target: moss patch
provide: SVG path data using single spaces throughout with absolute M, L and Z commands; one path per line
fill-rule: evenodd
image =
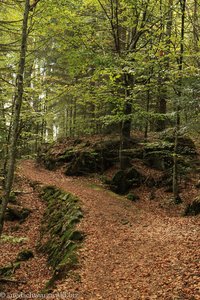
M 127 199 L 130 200 L 134 202 L 138 200 L 139 200 L 139 196 L 131 193 L 130 192 L 127 196 Z
M 75 229 L 75 225 L 79 222 L 83 215 L 79 206 L 78 202 L 78 198 L 69 193 L 60 190 L 53 186 L 47 186 L 43 188 L 42 194 L 42 198 L 47 202 L 47 208 L 44 215 L 42 224 L 41 233 L 41 238 L 40 242 L 39 249 L 47 253 L 48 257 L 48 261 L 49 265 L 53 268 L 54 273 L 52 278 L 49 282 L 47 287 L 49 288 L 53 283 L 57 279 L 66 275 L 68 271 L 72 269 L 77 263 L 76 251 L 84 237 L 83 234 Z
M 196 197 L 192 202 L 191 204 L 188 204 L 185 210 L 184 215 L 187 216 L 195 216 L 199 214 L 200 214 L 200 197 Z
M 27 238 L 25 237 L 18 237 L 6 235 L 2 235 L 0 241 L 1 242 L 16 244 L 26 242 L 27 240 Z
M 1 268 L 0 269 L 0 276 L 5 277 L 9 277 L 13 275 L 16 269 L 20 268 L 20 262 L 15 262 Z

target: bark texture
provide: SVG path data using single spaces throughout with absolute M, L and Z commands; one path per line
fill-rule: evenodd
M 6 173 L 5 189 L 2 201 L 0 216 L 0 235 L 2 234 L 3 228 L 4 218 L 9 199 L 10 193 L 12 188 L 14 175 L 15 164 L 17 145 L 19 127 L 21 107 L 23 98 L 24 76 L 25 67 L 26 53 L 27 44 L 28 26 L 28 21 L 30 5 L 30 0 L 25 0 L 24 14 L 22 28 L 21 45 L 19 62 L 17 75 L 16 82 L 16 90 L 14 100 L 14 107 L 12 124 L 11 131 L 9 147 L 8 156 L 7 175 Z

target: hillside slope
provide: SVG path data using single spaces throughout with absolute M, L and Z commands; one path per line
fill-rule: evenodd
M 166 299 L 181 299 L 196 300 L 200 299 L 199 282 L 199 251 L 200 237 L 199 233 L 200 217 L 171 217 L 167 215 L 145 196 L 140 201 L 133 203 L 124 197 L 118 196 L 102 188 L 100 184 L 92 179 L 88 179 L 64 176 L 60 171 L 49 171 L 42 168 L 30 161 L 24 161 L 20 167 L 20 175 L 32 181 L 38 181 L 46 185 L 54 185 L 72 193 L 80 198 L 84 217 L 77 227 L 87 235 L 85 241 L 79 252 L 79 265 L 76 271 L 72 272 L 69 277 L 57 284 L 56 291 L 76 293 L 78 299 L 90 300 L 105 299 L 115 300 L 126 299 Z

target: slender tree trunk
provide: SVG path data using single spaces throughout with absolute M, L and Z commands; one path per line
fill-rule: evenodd
M 161 131 L 165 130 L 166 126 L 166 121 L 164 118 L 165 113 L 166 115 L 167 109 L 167 103 L 166 99 L 167 95 L 167 90 L 165 84 L 166 79 L 159 75 L 158 84 L 158 107 L 157 109 L 159 114 L 163 114 L 161 115 L 164 116 L 157 121 L 156 131 Z
M 2 151 L 1 158 L 5 158 L 7 154 L 6 147 L 6 129 L 7 125 L 6 127 L 5 109 L 4 101 L 2 100 L 0 104 L 1 118 L 0 123 L 1 127 L 0 128 L 2 131 L 3 140 L 2 145 Z M 3 91 L 1 90 L 0 90 L 1 93 Z
M 66 122 L 66 127 L 67 131 L 66 132 L 66 136 L 69 137 L 70 135 L 70 122 L 69 124 L 70 117 L 69 108 L 69 104 L 67 110 L 66 120 L 67 124 Z
M 16 89 L 14 105 L 13 121 L 12 123 L 10 143 L 9 148 L 8 159 L 8 163 L 7 174 L 5 184 L 5 189 L 2 202 L 0 216 L 0 237 L 3 230 L 4 218 L 10 194 L 12 187 L 14 175 L 15 162 L 17 145 L 18 133 L 20 118 L 20 114 L 23 96 L 23 85 L 25 66 L 25 60 L 27 43 L 28 25 L 28 21 L 29 11 L 30 5 L 29 0 L 25 0 L 25 4 L 23 22 L 22 31 L 22 35 L 20 55 L 18 70 L 16 81 Z
M 15 94 L 12 100 L 12 105 L 11 116 L 8 132 L 7 136 L 6 151 L 4 163 L 4 174 L 6 177 L 7 172 L 8 156 L 9 148 L 11 133 L 12 124 L 13 120 L 14 113 L 15 101 L 15 97 L 16 99 Z
M 178 139 L 178 133 L 179 129 L 178 118 L 178 107 L 176 107 L 176 121 L 175 130 L 174 147 L 173 165 L 173 192 L 174 202 L 178 204 L 179 202 L 178 182 L 178 164 L 177 157 Z
M 121 127 L 122 136 L 124 140 L 124 142 L 128 141 L 130 139 L 131 131 L 131 127 L 132 119 L 131 121 L 132 107 L 132 102 L 130 99 L 130 91 L 131 79 L 129 75 L 125 74 L 125 104 L 124 109 L 125 119 L 122 123 L 122 129 Z
M 46 121 L 44 117 L 42 118 L 41 129 L 41 138 L 40 142 L 42 143 L 46 141 L 46 129 L 47 125 L 46 127 Z
M 163 70 L 168 70 L 170 65 L 170 60 L 168 54 L 169 56 L 170 50 L 171 36 L 173 17 L 173 0 L 168 0 L 167 9 L 168 9 L 167 18 L 166 29 L 164 25 L 165 22 L 162 16 L 161 21 L 161 26 L 162 30 L 161 39 L 165 38 L 165 48 L 163 52 L 161 48 L 160 54 L 161 58 L 163 55 L 163 61 L 161 61 L 159 78 L 158 79 L 158 105 L 157 109 L 158 113 L 163 115 L 164 116 L 167 112 L 167 87 L 166 83 L 168 79 L 168 78 L 167 74 L 164 79 L 162 74 Z M 165 118 L 162 118 L 161 119 L 157 121 L 156 131 L 161 131 L 165 130 L 166 126 L 166 122 Z M 163 12 L 163 1 L 160 0 L 160 11 L 161 16 L 163 15 L 162 10 Z
M 165 68 L 164 60 L 165 50 L 166 49 L 160 49 L 159 53 L 160 61 L 158 79 L 158 83 L 157 81 L 158 87 L 157 106 L 157 110 L 156 108 L 157 113 L 164 115 L 166 112 L 166 95 L 165 78 L 164 78 L 162 73 Z M 160 0 L 159 6 L 160 14 L 160 27 L 161 29 L 160 40 L 163 41 L 165 35 L 164 16 L 163 0 Z M 161 118 L 157 120 L 156 125 L 156 131 L 161 131 L 165 129 L 165 120 Z
M 70 107 L 69 110 L 70 108 L 69 115 L 69 136 L 72 137 L 73 135 L 73 109 L 72 105 L 73 105 L 71 101 Z
M 193 19 L 193 33 L 194 45 L 194 49 L 195 53 L 198 53 L 199 51 L 199 23 L 198 19 L 199 21 L 198 15 L 199 11 L 198 7 L 199 8 L 198 0 L 194 0 L 194 4 Z M 197 58 L 197 62 L 199 68 L 200 65 L 199 58 Z
M 146 109 L 148 115 L 150 108 L 150 90 L 148 87 L 147 94 L 147 96 Z M 149 122 L 147 117 L 147 119 L 145 124 L 145 128 L 144 137 L 146 141 L 148 137 Z
M 77 101 L 75 97 L 74 101 L 74 105 L 73 116 L 73 136 L 76 136 L 76 125 L 77 111 Z
M 131 135 L 132 113 L 132 102 L 130 98 L 130 89 L 133 83 L 133 79 L 131 75 L 125 74 L 124 75 L 124 82 L 125 88 L 124 86 L 125 96 L 125 101 L 124 112 L 125 120 L 123 120 L 121 127 L 121 134 L 120 153 L 120 169 L 125 170 L 129 165 L 124 149 L 125 151 L 129 146 L 130 139 Z
M 178 168 L 177 153 L 178 141 L 178 137 L 180 126 L 180 99 L 182 95 L 182 81 L 183 75 L 182 73 L 183 69 L 183 65 L 184 45 L 185 25 L 185 16 L 186 4 L 186 0 L 180 0 L 181 12 L 181 34 L 180 49 L 179 66 L 178 64 L 179 72 L 179 81 L 178 83 L 179 87 L 176 103 L 176 115 L 175 134 L 174 151 L 173 172 L 173 192 L 174 202 L 176 203 L 180 203 L 180 198 L 178 192 Z

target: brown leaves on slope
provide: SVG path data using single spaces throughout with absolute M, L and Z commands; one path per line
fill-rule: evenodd
M 18 239 L 19 242 L 14 242 L 8 241 L 6 242 L 0 241 L 0 266 L 2 267 L 15 261 L 18 253 L 26 249 L 30 249 L 34 254 L 34 258 L 32 258 L 27 261 L 21 262 L 20 268 L 16 269 L 12 277 L 17 283 L 7 283 L 2 285 L 2 291 L 11 297 L 15 293 L 16 298 L 21 292 L 26 293 L 34 293 L 38 292 L 43 288 L 50 277 L 51 273 L 46 263 L 46 259 L 44 256 L 37 252 L 36 248 L 40 233 L 40 225 L 44 210 L 44 205 L 41 201 L 38 196 L 29 185 L 25 177 L 17 179 L 17 189 L 23 192 L 17 199 L 17 204 L 30 209 L 31 213 L 27 219 L 21 224 L 18 221 L 6 222 L 3 234 L 6 236 L 11 236 L 14 241 Z
M 79 254 L 79 268 L 71 273 L 70 276 L 58 284 L 55 291 L 76 293 L 78 299 L 106 299 L 110 300 L 131 299 L 135 300 L 148 299 L 161 299 L 168 300 L 177 299 L 196 300 L 200 299 L 199 282 L 200 284 L 199 253 L 200 237 L 199 233 L 200 217 L 194 217 L 186 218 L 168 215 L 155 203 L 148 200 L 148 191 L 140 189 L 140 201 L 133 203 L 123 197 L 116 196 L 112 193 L 101 188 L 95 188 L 84 179 L 67 177 L 67 178 L 58 172 L 51 172 L 38 167 L 28 160 L 21 165 L 21 174 L 31 180 L 40 181 L 45 184 L 55 185 L 77 195 L 81 200 L 85 218 L 81 222 L 78 227 L 88 235 Z

